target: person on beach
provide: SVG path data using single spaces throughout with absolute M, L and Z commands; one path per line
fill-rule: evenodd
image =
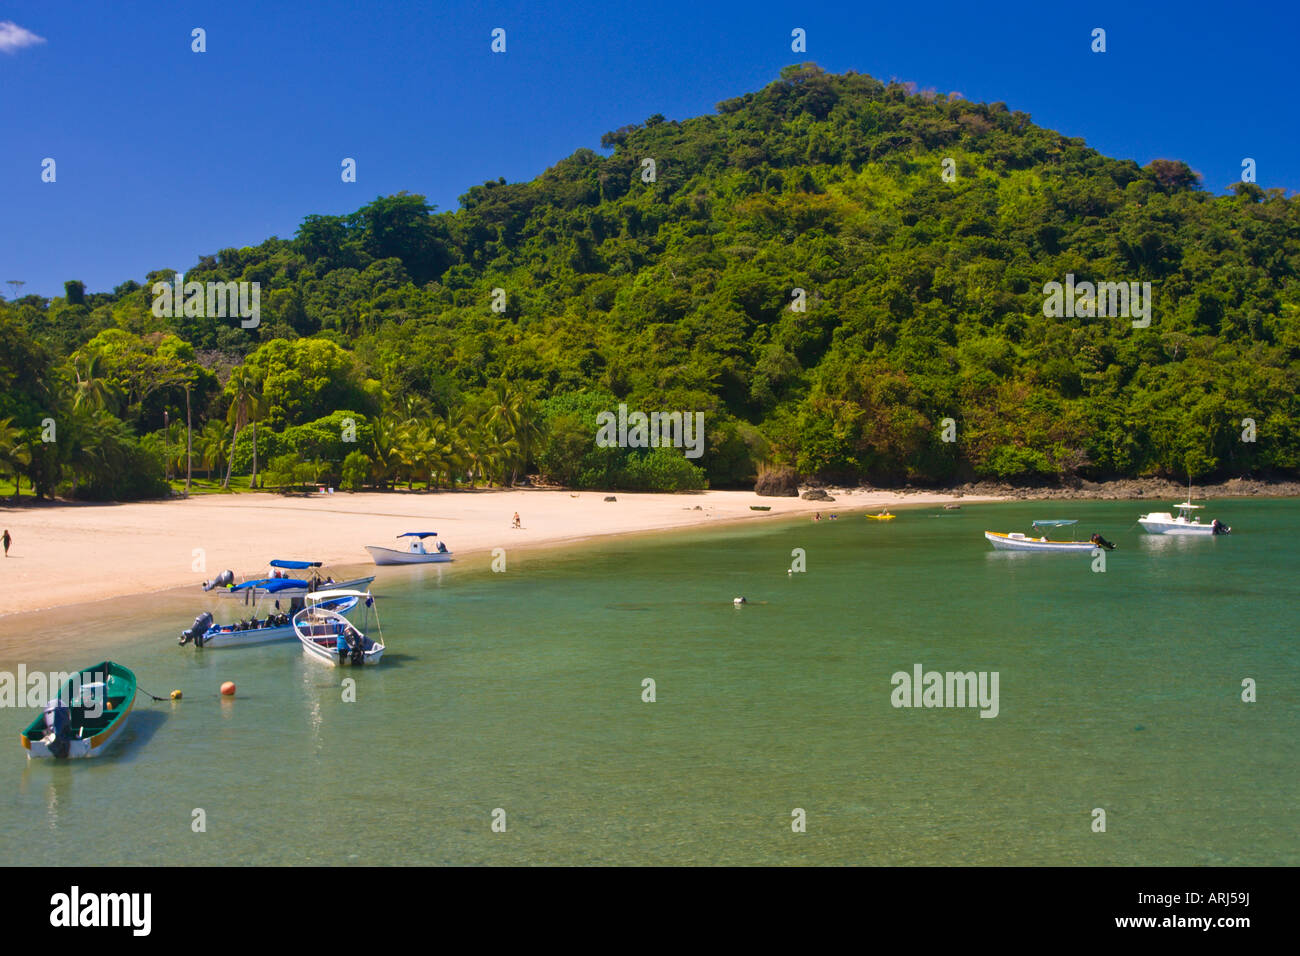
M 512 528 L 517 529 L 521 529 L 521 520 L 518 512 L 514 512 L 513 519 Z
M 6 528 L 3 533 L 2 541 L 3 541 L 4 556 L 7 558 L 12 538 L 8 529 Z
M 816 512 L 813 519 L 816 523 L 823 519 L 822 518 L 820 512 Z

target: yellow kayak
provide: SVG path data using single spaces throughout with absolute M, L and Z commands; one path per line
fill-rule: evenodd
M 887 513 L 883 514 L 867 515 L 865 516 L 869 519 L 887 521 L 892 520 L 897 516 Z

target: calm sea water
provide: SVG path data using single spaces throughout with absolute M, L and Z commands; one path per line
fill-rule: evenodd
M 109 657 L 133 667 L 142 687 L 160 696 L 180 687 L 184 701 L 154 704 L 141 695 L 127 731 L 103 759 L 65 763 L 25 760 L 17 736 L 35 711 L 0 709 L 9 735 L 0 753 L 0 864 L 1300 864 L 1300 707 L 1295 588 L 1300 565 L 1300 501 L 1228 500 L 1210 510 L 1238 530 L 1231 537 L 1197 541 L 1145 536 L 1133 524 L 1142 503 L 1043 503 L 904 509 L 894 522 L 779 520 L 508 555 L 505 573 L 491 573 L 487 555 L 440 568 L 382 569 L 374 586 L 390 651 L 377 669 L 332 669 L 305 658 L 297 643 L 203 652 L 175 646 L 176 635 L 205 604 L 200 592 L 0 620 L 0 669 L 35 668 L 75 669 Z M 999 672 L 999 716 L 982 720 L 975 709 L 893 708 L 891 675 L 920 663 L 926 670 Z M 1088 556 L 993 553 L 982 530 L 1021 530 L 1035 517 L 1079 517 L 1082 537 L 1097 529 L 1119 545 L 1099 574 Z M 805 549 L 807 572 L 787 575 L 795 547 Z M 1243 679 L 1257 681 L 1258 703 L 1241 702 Z M 806 811 L 807 833 L 791 832 L 793 809 Z M 1092 833 L 1093 808 L 1106 810 L 1106 833 Z M 219 698 L 221 681 L 237 681 L 237 698 Z M 343 680 L 356 679 L 356 702 L 343 701 Z M 654 679 L 657 701 L 642 702 L 644 679 Z M 491 830 L 496 808 L 505 811 L 505 833 Z M 193 832 L 196 808 L 206 816 L 206 832 Z

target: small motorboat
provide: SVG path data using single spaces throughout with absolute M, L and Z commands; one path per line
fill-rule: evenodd
M 275 559 L 269 562 L 270 572 L 264 576 L 234 583 L 233 571 L 224 571 L 213 580 L 204 584 L 204 591 L 212 591 L 224 597 L 241 599 L 247 604 L 254 603 L 264 596 L 269 595 L 279 598 L 303 598 L 307 593 L 327 587 L 342 590 L 351 590 L 364 587 L 374 580 L 374 575 L 353 579 L 335 580 L 332 572 L 319 561 Z
M 1139 517 L 1138 522 L 1147 533 L 1167 535 L 1198 535 L 1211 536 L 1231 533 L 1231 528 L 1215 519 L 1206 525 L 1193 513 L 1204 506 L 1193 505 L 1189 500 L 1172 506 L 1178 512 L 1176 516 L 1168 512 L 1153 512 Z
M 216 625 L 210 612 L 202 612 L 189 628 L 181 632 L 178 643 L 181 647 L 192 642 L 196 648 L 216 649 L 293 640 L 296 636 L 291 617 L 305 606 L 303 599 L 292 599 L 288 611 L 279 611 L 280 601 L 275 601 L 275 610 L 267 613 L 264 619 L 258 620 L 255 606 L 252 618 Z M 354 609 L 359 600 L 353 596 L 321 603 L 324 608 L 345 614 Z
M 308 656 L 335 666 L 377 665 L 381 660 L 385 647 L 373 596 L 367 592 L 343 590 L 327 590 L 306 595 L 308 605 L 293 616 L 293 629 Z M 358 627 L 340 613 L 325 606 L 328 602 L 347 597 L 355 598 L 362 602 L 365 609 L 364 629 Z M 370 636 L 369 617 L 373 609 L 375 616 L 374 637 Z
M 1078 523 L 1076 519 L 1052 519 L 1032 521 L 1030 534 L 1016 533 L 983 532 L 986 538 L 996 550 L 1013 551 L 1070 552 L 1090 552 L 1096 548 L 1112 550 L 1114 546 L 1096 533 L 1089 541 L 1070 541 L 1048 540 L 1045 529 L 1072 526 Z M 1042 529 L 1035 536 L 1034 529 Z
M 30 758 L 52 757 L 58 759 L 98 757 L 116 737 L 126 723 L 134 702 L 137 685 L 134 673 L 124 666 L 110 661 L 104 661 L 72 675 L 60 689 L 59 696 L 48 702 L 42 715 L 37 717 L 21 735 L 21 743 Z
M 426 541 L 437 537 L 437 532 L 406 532 L 397 536 L 399 540 L 405 538 L 410 539 L 405 550 L 378 546 L 365 546 L 376 565 L 394 565 L 451 562 L 452 554 L 443 542 L 439 541 L 436 547 L 430 548 Z

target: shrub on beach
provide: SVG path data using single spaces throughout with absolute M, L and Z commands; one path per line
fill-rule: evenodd
M 671 492 L 703 489 L 708 486 L 704 472 L 692 464 L 678 450 L 668 447 L 660 447 L 641 452 L 633 452 L 627 455 L 622 471 L 613 487 L 635 491 L 658 492 Z
M 349 492 L 361 491 L 372 467 L 371 458 L 359 450 L 354 450 L 347 455 L 342 464 L 340 487 Z

